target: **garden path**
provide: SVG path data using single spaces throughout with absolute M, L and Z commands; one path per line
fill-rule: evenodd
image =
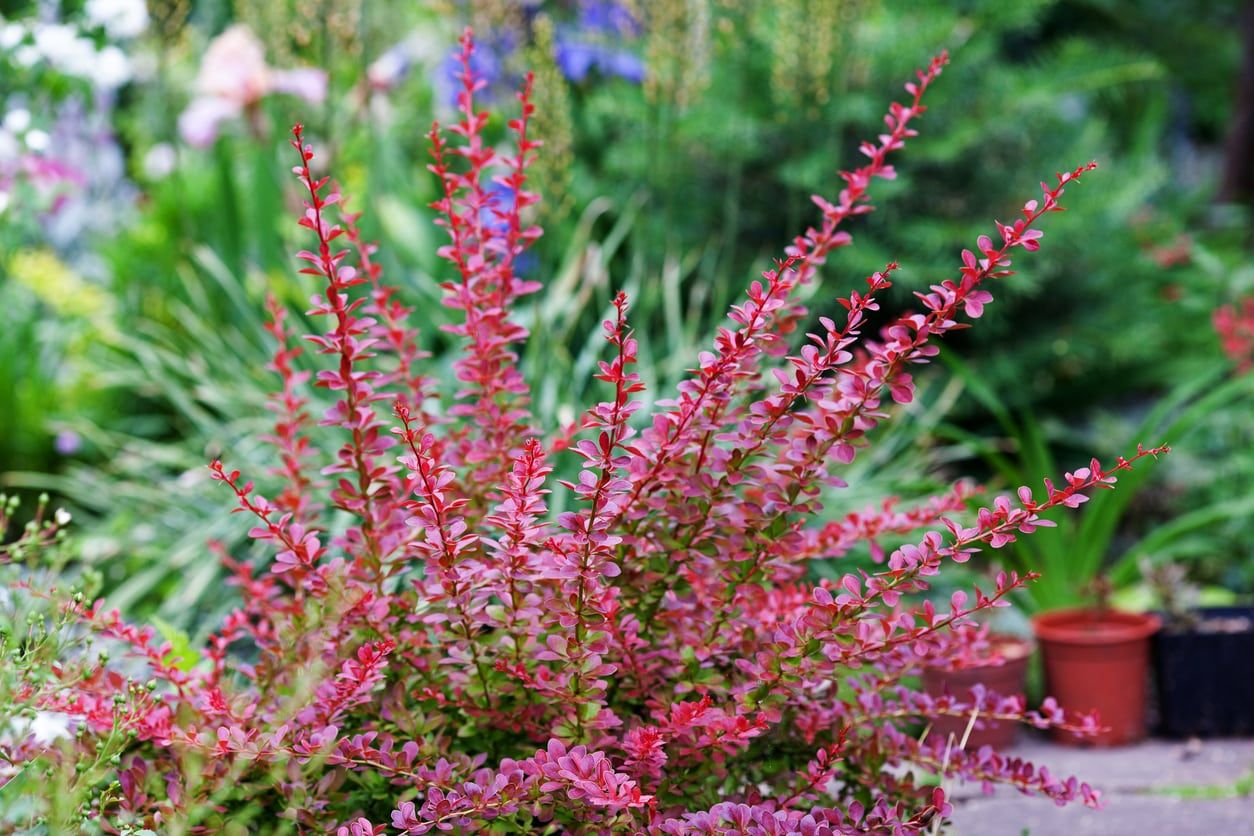
M 1254 834 L 1254 739 L 1179 742 L 1154 740 L 1127 747 L 1107 749 L 1079 749 L 1054 745 L 1038 737 L 1022 738 L 1011 752 L 1034 763 L 1047 765 L 1054 774 L 1064 776 L 1073 774 L 1101 789 L 1107 806 L 1098 812 L 1075 805 L 1060 808 L 1001 786 L 993 796 L 982 796 L 978 787 L 959 787 L 955 793 L 955 811 L 950 832 L 954 836 L 1065 836 L 1088 834 L 1104 836 L 1156 836 L 1162 834 Z

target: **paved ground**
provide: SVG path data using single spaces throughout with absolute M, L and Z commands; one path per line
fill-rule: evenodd
M 1037 764 L 1045 764 L 1057 775 L 1076 775 L 1103 790 L 1106 807 L 1098 812 L 1074 805 L 1059 809 L 1046 800 L 1026 797 L 1008 788 L 999 788 L 993 796 L 982 796 L 977 788 L 957 788 L 953 828 L 947 832 L 959 836 L 1068 836 L 1088 833 L 1103 836 L 1151 836 L 1185 834 L 1254 834 L 1254 796 L 1238 797 L 1234 788 L 1243 779 L 1248 789 L 1254 772 L 1254 739 L 1183 742 L 1153 741 L 1116 749 L 1078 749 L 1053 745 L 1038 738 L 1023 739 L 1013 751 Z

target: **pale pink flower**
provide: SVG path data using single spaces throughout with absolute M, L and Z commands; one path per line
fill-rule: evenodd
M 327 89 L 327 74 L 322 70 L 313 68 L 275 69 L 267 64 L 263 45 L 246 25 L 236 23 L 211 42 L 203 57 L 195 85 L 197 96 L 179 118 L 180 135 L 190 144 L 197 147 L 207 147 L 213 143 L 223 122 L 247 113 L 251 121 L 259 118 L 256 108 L 263 98 L 274 93 L 292 94 L 314 104 L 325 100 Z

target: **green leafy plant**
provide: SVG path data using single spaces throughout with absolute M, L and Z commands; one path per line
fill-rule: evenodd
M 1059 516 L 1054 527 L 1015 543 L 1002 553 L 1002 563 L 1021 572 L 1029 568 L 1040 572 L 1041 580 L 1026 591 L 1022 602 L 1031 610 L 1048 610 L 1077 605 L 1092 600 L 1102 579 L 1122 588 L 1139 578 L 1138 560 L 1163 560 L 1174 556 L 1173 548 L 1188 536 L 1216 523 L 1254 513 L 1254 496 L 1217 497 L 1213 503 L 1173 518 L 1154 522 L 1131 543 L 1119 541 L 1128 534 L 1123 528 L 1137 495 L 1152 485 L 1150 471 L 1141 469 L 1120 480 L 1120 491 L 1097 493 L 1078 514 Z M 1005 435 L 1001 440 L 984 437 L 949 423 L 938 432 L 981 458 L 1008 484 L 1021 484 L 1025 473 L 1058 472 L 1056 449 L 1040 419 L 1031 413 L 1013 413 L 984 381 L 951 352 L 943 356 L 973 398 L 993 416 Z M 1210 375 L 1180 384 L 1148 410 L 1128 436 L 1173 445 L 1184 443 L 1213 412 L 1235 405 L 1254 392 L 1249 378 L 1227 378 L 1225 369 L 1215 368 Z

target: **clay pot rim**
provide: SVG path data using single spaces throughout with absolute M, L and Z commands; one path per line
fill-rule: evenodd
M 1035 643 L 1032 638 L 1008 633 L 993 633 L 988 636 L 988 640 L 993 649 L 1001 652 L 1001 657 L 996 663 L 986 658 L 977 659 L 968 664 L 956 666 L 950 665 L 937 666 L 929 669 L 950 674 L 959 674 L 970 671 L 988 671 L 1022 663 L 1030 658 L 1035 649 Z
M 1008 633 L 994 633 L 989 635 L 988 639 L 993 648 L 1002 650 L 1006 662 L 1016 661 L 1021 658 L 1026 658 L 1030 656 L 1035 648 L 1035 644 L 1032 638 Z M 1007 655 L 1003 652 L 1012 648 L 1014 655 Z
M 1089 608 L 1071 608 L 1036 614 L 1031 620 L 1033 631 L 1039 640 L 1074 645 L 1099 645 L 1146 639 L 1160 630 L 1162 623 L 1160 617 L 1151 613 L 1133 613 L 1116 610 L 1099 611 Z

